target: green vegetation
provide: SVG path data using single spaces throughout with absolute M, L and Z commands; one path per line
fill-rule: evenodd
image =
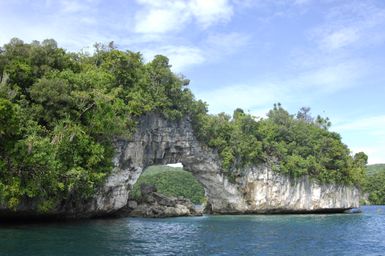
M 364 192 L 368 193 L 369 194 L 368 198 L 370 203 L 373 204 L 380 205 L 384 205 L 385 203 L 385 164 L 378 164 L 374 165 L 368 165 L 367 167 L 367 171 L 366 180 L 364 184 Z
M 239 109 L 235 110 L 232 117 L 223 113 L 215 116 L 205 115 L 196 116 L 199 122 L 196 126 L 197 134 L 201 140 L 207 142 L 209 146 L 217 149 L 223 163 L 223 168 L 231 180 L 235 180 L 238 176 L 242 176 L 243 167 L 261 163 L 268 163 L 275 171 L 295 177 L 309 175 L 324 183 L 330 182 L 359 185 L 364 180 L 364 172 L 367 156 L 361 152 L 352 157 L 348 148 L 341 141 L 341 137 L 336 133 L 328 131 L 330 124 L 329 120 L 318 116 L 314 118 L 309 115 L 310 108 L 303 108 L 295 115 L 291 115 L 278 104 L 268 112 L 268 118 L 259 120 Z
M 13 39 L 0 50 L 0 203 L 14 209 L 23 199 L 34 199 L 42 212 L 47 211 L 64 200 L 83 200 L 92 195 L 97 187 L 104 179 L 112 168 L 112 157 L 114 153 L 112 143 L 116 137 L 129 137 L 135 127 L 137 117 L 151 111 L 162 113 L 167 118 L 179 118 L 185 115 L 193 114 L 195 108 L 206 109 L 202 102 L 194 101 L 192 93 L 186 87 L 188 81 L 171 73 L 167 57 L 157 55 L 152 62 L 145 64 L 139 53 L 118 51 L 111 43 L 108 47 L 97 44 L 95 54 L 69 53 L 58 47 L 54 40 L 46 40 L 41 43 L 36 41 L 27 44 L 18 39 Z
M 295 116 L 290 114 L 279 105 L 274 106 L 266 119 L 259 120 L 237 108 L 232 117 L 225 114 L 207 115 L 207 104 L 196 100 L 187 86 L 189 81 L 172 73 L 166 57 L 158 55 L 150 63 L 144 63 L 140 53 L 117 50 L 111 42 L 108 46 L 96 44 L 94 54 L 71 53 L 59 48 L 54 40 L 34 41 L 28 44 L 18 39 L 12 39 L 9 43 L 0 48 L 0 204 L 15 209 L 23 199 L 34 200 L 41 211 L 48 211 L 65 200 L 84 200 L 92 195 L 108 174 L 112 167 L 113 141 L 119 137 L 129 138 L 136 126 L 138 118 L 148 112 L 156 112 L 169 119 L 175 120 L 187 116 L 191 118 L 197 137 L 217 152 L 221 158 L 224 172 L 233 181 L 242 174 L 243 167 L 260 163 L 268 163 L 276 171 L 296 177 L 307 174 L 323 182 L 333 182 L 359 185 L 363 178 L 367 156 L 361 152 L 352 157 L 338 134 L 328 131 L 330 124 L 329 120 L 319 117 L 313 119 L 309 114 L 309 108 L 304 108 Z
M 192 203 L 198 204 L 202 204 L 205 199 L 205 193 L 203 187 L 190 172 L 185 171 L 181 168 L 177 168 L 166 166 L 152 166 L 147 168 L 135 184 L 132 191 L 132 197 L 137 200 L 141 197 L 140 189 L 140 185 L 144 183 L 147 184 L 151 184 L 156 187 L 158 192 L 167 196 L 173 196 L 175 197 L 182 196 L 185 198 L 190 199 Z

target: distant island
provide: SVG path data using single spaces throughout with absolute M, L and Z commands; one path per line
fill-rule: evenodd
M 369 204 L 383 205 L 385 204 L 385 164 L 375 164 L 371 165 L 368 165 L 367 168 L 366 178 L 363 186 L 363 190 L 367 196 L 367 199 Z
M 216 115 L 208 114 L 206 103 L 196 99 L 188 88 L 189 80 L 172 72 L 167 57 L 159 55 L 146 64 L 140 53 L 119 50 L 111 43 L 107 45 L 95 44 L 95 52 L 91 54 L 66 52 L 51 39 L 40 42 L 24 43 L 21 39 L 14 38 L 0 49 L 0 212 L 4 215 L 52 215 L 77 217 L 100 216 L 114 213 L 127 203 L 128 194 L 144 168 L 150 165 L 180 161 L 205 187 L 209 194 L 209 203 L 215 213 L 232 213 L 340 211 L 358 206 L 359 188 L 365 183 L 365 166 L 368 158 L 363 151 L 352 156 L 348 147 L 342 143 L 340 135 L 328 130 L 331 124 L 328 118 L 310 116 L 310 108 L 304 107 L 295 114 L 290 114 L 278 103 L 269 111 L 266 118 L 258 118 L 237 108 L 232 115 L 221 113 Z M 266 197 L 260 198 L 261 188 L 265 189 Z

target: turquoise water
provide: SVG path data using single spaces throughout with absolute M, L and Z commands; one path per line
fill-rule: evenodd
M 120 219 L 96 220 L 77 222 L 34 224 L 0 224 L 0 255 L 161 255 L 351 255 L 385 255 L 385 206 L 362 207 L 363 213 L 357 214 L 291 215 L 217 216 L 191 217 L 160 219 L 124 218 Z

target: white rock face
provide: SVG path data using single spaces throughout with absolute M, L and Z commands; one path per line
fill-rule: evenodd
M 348 186 L 329 184 L 320 184 L 316 181 L 311 179 L 307 176 L 295 179 L 274 172 L 265 166 L 261 166 L 258 168 L 252 168 L 248 173 L 244 179 L 245 196 L 247 201 L 249 212 L 271 212 L 280 211 L 289 212 L 326 211 L 337 211 L 346 209 L 359 207 L 359 200 L 360 194 L 357 188 Z

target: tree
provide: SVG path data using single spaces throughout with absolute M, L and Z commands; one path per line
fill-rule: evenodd
M 18 133 L 20 119 L 18 106 L 9 101 L 10 100 L 0 98 L 0 145 L 3 145 L 5 139 L 10 139 L 15 135 Z
M 355 165 L 364 167 L 365 166 L 367 165 L 368 161 L 368 156 L 363 152 L 359 152 L 355 154 L 353 159 L 355 164 Z
M 308 123 L 312 123 L 314 119 L 310 114 L 310 112 L 311 108 L 309 107 L 301 107 L 301 108 L 298 112 L 296 116 L 296 118 L 303 121 Z
M 318 115 L 316 118 L 315 123 L 317 126 L 323 129 L 327 130 L 331 127 L 331 123 L 328 117 L 324 118 Z

